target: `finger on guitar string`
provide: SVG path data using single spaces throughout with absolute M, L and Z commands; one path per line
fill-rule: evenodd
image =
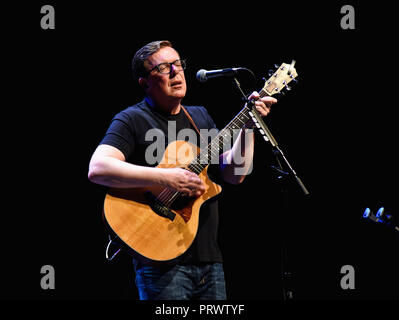
M 205 192 L 205 187 L 202 181 L 198 175 L 192 172 L 185 169 L 179 168 L 165 168 L 163 178 L 163 185 L 173 190 L 180 192 L 185 195 L 192 196 L 198 196 Z

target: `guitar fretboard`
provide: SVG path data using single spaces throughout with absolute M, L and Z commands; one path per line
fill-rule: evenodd
M 191 162 L 187 167 L 189 170 L 198 174 L 202 172 L 213 160 L 218 163 L 221 152 L 227 147 L 231 147 L 231 142 L 233 138 L 234 133 L 238 130 L 242 128 L 245 123 L 251 119 L 249 112 L 252 110 L 246 105 L 233 119 L 225 128 L 221 130 L 213 140 L 209 143 L 207 147 L 202 150 Z M 260 97 L 263 97 L 269 95 L 263 88 L 259 93 Z

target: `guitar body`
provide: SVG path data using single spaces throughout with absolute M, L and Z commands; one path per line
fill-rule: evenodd
M 197 233 L 200 207 L 204 202 L 220 193 L 222 188 L 210 180 L 207 174 L 207 166 L 199 175 L 205 186 L 206 190 L 199 198 L 180 197 L 179 201 L 167 209 L 172 216 L 164 216 L 154 209 L 154 198 L 162 199 L 166 188 L 160 187 L 123 189 L 111 188 L 105 197 L 104 208 L 104 216 L 108 225 L 112 230 L 133 252 L 135 256 L 147 262 L 163 262 L 175 259 L 184 253 L 191 245 Z M 186 167 L 193 160 L 200 150 L 197 146 L 185 141 L 176 141 L 168 145 L 158 168 Z

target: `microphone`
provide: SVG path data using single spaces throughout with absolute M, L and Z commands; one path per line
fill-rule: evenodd
M 196 77 L 198 81 L 203 82 L 207 81 L 208 79 L 213 78 L 225 76 L 231 76 L 235 74 L 240 70 L 243 70 L 244 68 L 239 67 L 237 68 L 232 68 L 213 70 L 208 71 L 203 69 L 202 69 L 197 72 Z

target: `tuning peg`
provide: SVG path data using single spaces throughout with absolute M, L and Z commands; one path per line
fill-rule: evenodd
M 274 74 L 274 70 L 270 69 L 268 71 L 268 76 L 270 77 Z
M 298 84 L 298 80 L 294 78 L 293 80 L 292 78 L 292 82 L 296 84 L 297 82 Z
M 292 88 L 291 87 L 287 85 L 286 87 L 285 87 L 287 91 L 290 91 Z
M 274 64 L 275 69 L 276 68 L 279 68 L 279 65 L 278 64 Z

